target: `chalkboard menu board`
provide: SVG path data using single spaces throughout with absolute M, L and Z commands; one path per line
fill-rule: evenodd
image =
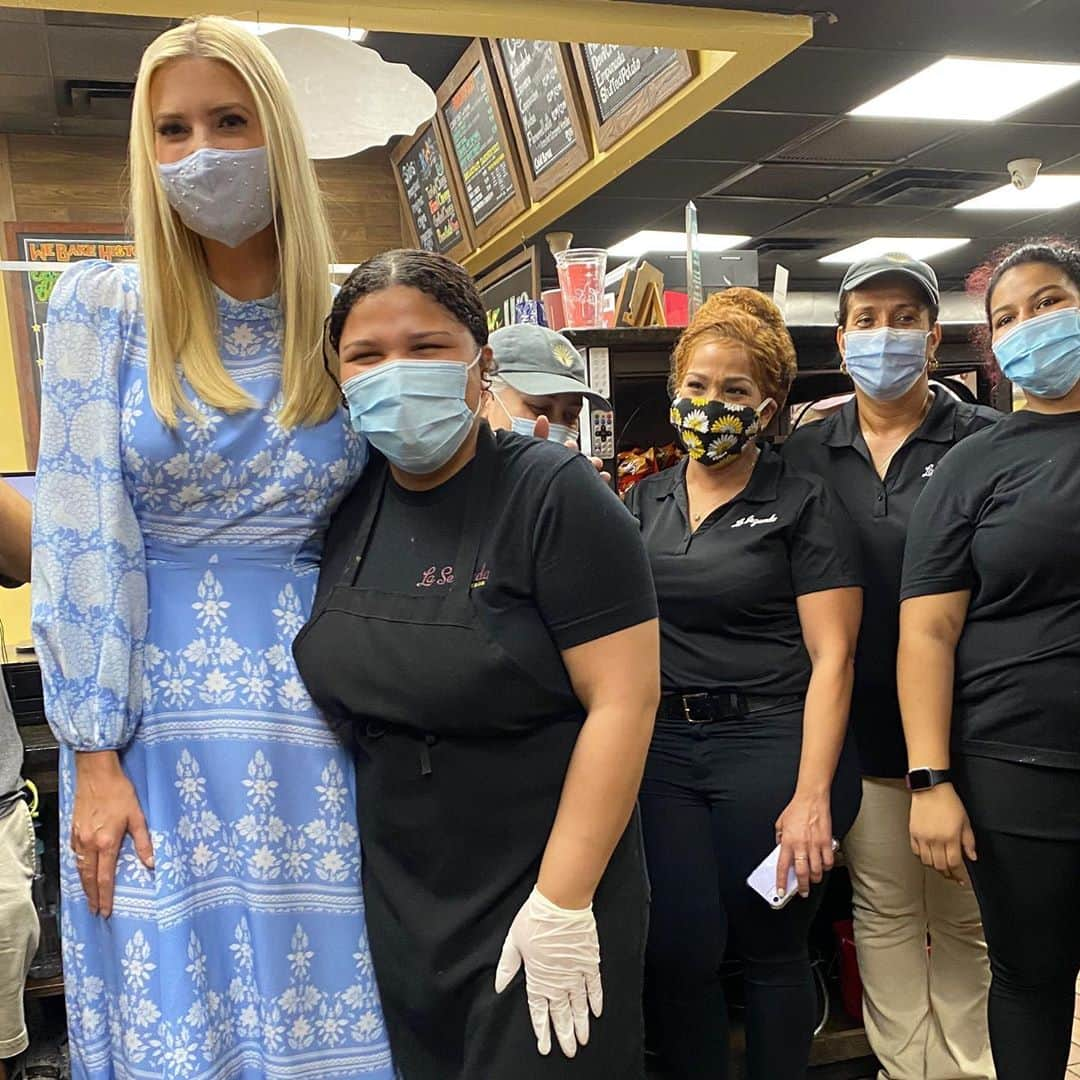
M 477 285 L 485 311 L 489 333 L 516 323 L 516 306 L 519 299 L 540 299 L 540 261 L 536 247 L 532 246 L 507 261 L 477 281 Z
M 693 69 L 686 51 L 657 47 L 641 47 L 589 43 L 575 47 L 575 58 L 583 83 L 587 88 L 586 103 L 601 149 L 606 149 L 644 119 L 693 77 Z
M 513 144 L 504 115 L 495 78 L 481 41 L 475 40 L 437 93 L 440 121 L 454 172 L 463 197 L 463 207 L 478 244 L 482 244 L 525 209 L 526 199 Z
M 584 118 L 563 46 L 556 42 L 506 38 L 492 42 L 492 49 L 504 95 L 511 105 L 510 118 L 525 167 L 525 179 L 534 200 L 540 199 L 564 181 L 587 161 L 590 153 Z
M 400 143 L 392 156 L 396 179 L 407 210 L 415 245 L 425 250 L 459 258 L 471 247 L 436 128 L 433 124 L 427 124 L 414 138 Z

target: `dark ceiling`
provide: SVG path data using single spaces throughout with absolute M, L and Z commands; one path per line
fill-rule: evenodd
M 701 7 L 811 13 L 829 8 L 836 21 L 817 17 L 814 39 L 552 226 L 573 230 L 576 244 L 605 247 L 641 228 L 681 229 L 685 201 L 696 199 L 702 231 L 750 234 L 761 255 L 762 284 L 769 285 L 777 261 L 791 269 L 793 288 L 832 288 L 843 269 L 819 263 L 820 256 L 872 235 L 972 236 L 972 244 L 932 259 L 947 285 L 958 286 L 967 270 L 1003 242 L 1033 234 L 1080 234 L 1080 205 L 1053 213 L 967 212 L 950 209 L 957 202 L 1006 182 L 1005 161 L 1017 157 L 1042 158 L 1045 172 L 1080 172 L 1080 86 L 1044 100 L 1000 123 L 966 124 L 849 118 L 847 111 L 946 54 L 1061 61 L 1080 61 L 1080 0 L 838 0 L 711 3 L 698 1 Z M 40 131 L 73 134 L 123 134 L 129 106 L 122 88 L 132 80 L 141 51 L 167 21 L 0 8 L 0 131 Z M 437 88 L 468 42 L 461 38 L 372 33 L 366 42 L 389 60 L 405 62 Z

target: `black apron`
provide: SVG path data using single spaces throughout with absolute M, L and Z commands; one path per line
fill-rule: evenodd
M 505 935 L 536 881 L 568 766 L 584 717 L 551 637 L 534 607 L 525 608 L 533 632 L 529 656 L 513 658 L 487 630 L 469 597 L 488 515 L 509 509 L 488 506 L 499 462 L 495 439 L 484 424 L 471 470 L 454 583 L 444 595 L 407 596 L 356 585 L 356 579 L 382 504 L 389 469 L 375 454 L 357 492 L 365 508 L 344 575 L 319 604 L 293 646 L 298 665 L 316 704 L 354 736 L 367 927 L 391 1048 L 404 1080 L 549 1080 L 562 1077 L 631 1080 L 643 1075 L 641 988 L 648 891 L 636 812 L 613 855 L 594 900 L 600 942 L 604 1014 L 591 1022 L 591 1042 L 568 1061 L 555 1042 L 547 1059 L 537 1053 L 521 972 L 502 995 L 494 994 L 494 974 Z

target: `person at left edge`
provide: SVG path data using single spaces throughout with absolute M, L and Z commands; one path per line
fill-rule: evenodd
M 492 428 L 480 418 L 491 361 L 484 310 L 471 278 L 449 259 L 416 250 L 379 255 L 353 272 L 336 299 L 328 325 L 353 423 L 375 449 L 372 463 L 331 524 L 313 615 L 293 646 L 300 670 L 316 702 L 355 746 L 366 909 L 374 964 L 395 1059 L 408 1080 L 634 1079 L 643 1071 L 641 998 L 647 891 L 635 801 L 659 693 L 658 633 L 653 582 L 634 522 L 611 492 L 599 489 L 589 461 L 561 445 Z
M 489 340 L 494 359 L 490 393 L 484 404 L 483 414 L 494 430 L 511 429 L 523 435 L 533 435 L 537 420 L 545 416 L 549 423 L 548 440 L 567 445 L 576 444 L 580 436 L 580 417 L 584 398 L 600 410 L 611 411 L 607 400 L 590 390 L 585 378 L 585 366 L 579 352 L 565 336 L 545 327 L 532 324 L 516 324 L 493 332 Z
M 833 837 L 843 837 L 859 809 L 857 766 L 845 740 L 861 602 L 860 575 L 846 515 L 820 479 L 796 475 L 757 437 L 784 403 L 796 371 L 795 348 L 775 303 L 753 289 L 731 288 L 709 298 L 682 336 L 674 353 L 672 421 L 689 455 L 681 465 L 640 482 L 629 493 L 628 506 L 638 519 L 652 566 L 660 614 L 663 696 L 639 798 L 652 892 L 647 964 L 647 1014 L 667 1064 L 681 1080 L 724 1080 L 729 1052 L 721 965 L 729 942 L 745 963 L 748 1080 L 793 1080 L 806 1070 L 817 1010 L 807 947 L 810 924 L 824 892 L 819 884 L 833 861 Z M 779 843 L 778 884 L 782 888 L 793 865 L 801 895 L 776 912 L 747 885 L 747 878 Z

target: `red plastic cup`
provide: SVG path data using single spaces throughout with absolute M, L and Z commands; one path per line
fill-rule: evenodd
M 568 249 L 555 255 L 560 288 L 562 296 L 566 327 L 574 329 L 598 328 L 605 325 L 603 306 L 604 287 L 607 259 L 607 252 L 602 249 Z

